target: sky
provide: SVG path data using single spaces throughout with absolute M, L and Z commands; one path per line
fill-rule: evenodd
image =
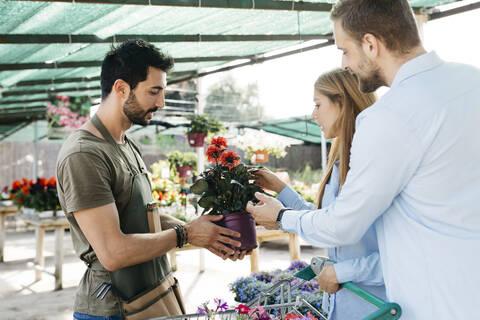
M 238 82 L 241 86 L 245 86 L 249 83 L 256 82 L 259 88 L 260 100 L 265 107 L 265 112 L 270 118 L 278 119 L 302 115 L 310 115 L 313 108 L 313 84 L 320 74 L 340 66 L 341 60 L 341 52 L 334 46 L 328 47 L 265 62 L 261 64 L 235 69 L 229 72 Z M 480 68 L 480 43 L 478 33 L 480 29 L 480 8 L 471 11 L 427 22 L 423 28 L 424 45 L 427 51 L 434 50 L 444 60 L 474 65 Z M 225 73 L 219 73 L 204 77 L 201 81 L 203 89 L 225 78 Z M 378 92 L 379 96 L 387 90 L 387 88 L 380 88 Z

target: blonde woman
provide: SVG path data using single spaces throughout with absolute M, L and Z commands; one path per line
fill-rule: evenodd
M 317 201 L 317 206 L 307 202 L 298 194 L 275 175 L 267 169 L 260 170 L 256 173 L 259 178 L 256 184 L 279 193 L 278 198 L 284 206 L 299 210 L 311 210 L 316 207 L 321 208 L 333 205 L 340 190 L 345 181 L 349 169 L 350 155 L 350 150 L 355 129 L 355 120 L 358 114 L 375 102 L 375 95 L 360 92 L 357 79 L 350 72 L 337 69 L 320 76 L 314 84 L 314 100 L 315 106 L 311 116 L 322 128 L 324 134 L 327 139 L 334 139 L 329 155 L 327 168 L 319 189 Z M 385 299 L 385 291 L 375 231 L 373 225 L 358 243 L 328 249 L 329 258 L 337 262 L 332 266 L 325 268 L 318 278 L 320 288 L 326 292 L 323 299 L 322 309 L 329 314 L 329 319 L 341 320 L 361 319 L 377 309 L 346 290 L 340 290 L 339 283 L 350 281 L 354 282 L 366 290 L 380 297 Z M 304 239 L 311 244 L 316 245 L 316 239 L 303 235 Z

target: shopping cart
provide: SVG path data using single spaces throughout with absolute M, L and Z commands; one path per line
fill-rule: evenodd
M 335 263 L 331 260 L 324 257 L 313 257 L 310 265 L 293 276 L 277 281 L 269 288 L 247 303 L 247 306 L 251 309 L 256 306 L 260 306 L 274 318 L 279 318 L 284 319 L 287 313 L 303 314 L 306 310 L 319 319 L 327 320 L 327 317 L 300 295 L 293 298 L 291 293 L 303 285 L 308 281 L 314 279 L 322 270 L 326 266 Z M 375 312 L 367 316 L 362 320 L 396 320 L 400 318 L 402 312 L 401 308 L 398 304 L 384 301 L 380 298 L 368 292 L 351 282 L 342 283 L 343 288 L 347 289 L 378 308 Z M 235 320 L 239 314 L 234 308 L 226 311 L 217 312 L 213 318 L 209 318 L 209 316 L 199 313 L 161 317 L 150 320 L 171 320 L 190 319 L 205 320 L 209 319 L 230 320 Z M 292 286 L 292 281 L 299 278 L 303 280 Z M 272 304 L 273 299 L 279 303 Z M 303 312 L 299 312 L 300 308 Z M 278 298 L 271 299 L 278 296 Z

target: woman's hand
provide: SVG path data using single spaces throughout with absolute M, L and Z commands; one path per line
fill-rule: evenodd
M 270 170 L 265 168 L 262 168 L 258 170 L 251 173 L 259 178 L 255 181 L 255 184 L 259 185 L 261 187 L 266 189 L 271 190 L 277 193 L 280 193 L 287 184 L 284 182 L 279 178 L 271 171 Z

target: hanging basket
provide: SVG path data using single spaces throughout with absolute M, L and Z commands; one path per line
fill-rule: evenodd
M 177 167 L 177 171 L 179 175 L 180 178 L 187 178 L 191 177 L 193 172 L 192 167 L 188 166 L 180 166 L 182 167 Z
M 187 136 L 189 144 L 192 147 L 203 147 L 205 144 L 205 138 L 207 134 L 205 133 L 189 133 Z
M 258 163 L 268 162 L 269 160 L 269 154 L 267 152 L 263 151 L 258 151 L 256 152 L 255 153 L 255 162 Z

